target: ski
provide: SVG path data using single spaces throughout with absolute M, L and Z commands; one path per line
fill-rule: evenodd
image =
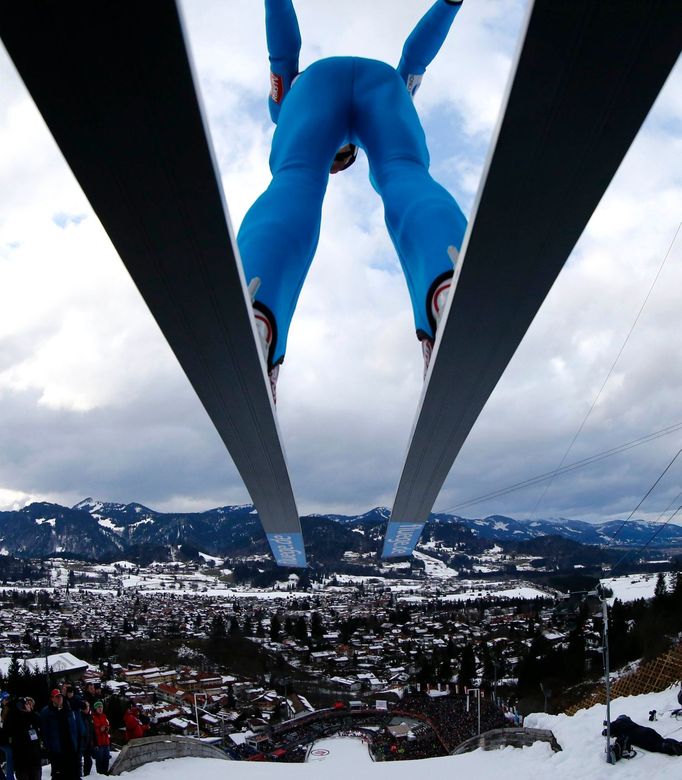
M 68 163 L 225 444 L 253 500 L 277 564 L 300 567 L 306 565 L 300 522 L 239 258 L 199 97 L 180 14 L 174 0 L 46 3 L 41 0 L 24 0 L 0 5 L 0 37 Z
M 442 486 L 464 442 L 613 177 L 679 55 L 682 41 L 679 4 L 671 0 L 625 3 L 614 0 L 573 0 L 566 2 L 535 0 L 527 14 L 526 25 L 462 250 L 444 320 L 439 330 L 386 532 L 382 554 L 384 558 L 411 555 Z

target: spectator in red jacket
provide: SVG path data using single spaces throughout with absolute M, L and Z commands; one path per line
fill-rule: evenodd
M 126 740 L 129 741 L 133 739 L 144 737 L 149 728 L 149 724 L 143 724 L 138 717 L 139 711 L 136 706 L 131 706 L 124 714 L 123 719 L 125 727 L 125 732 Z
M 100 700 L 96 700 L 93 705 L 94 711 L 92 717 L 94 732 L 94 754 L 97 773 L 101 775 L 108 775 L 109 771 L 110 751 L 110 725 L 108 719 L 103 710 L 103 702 Z

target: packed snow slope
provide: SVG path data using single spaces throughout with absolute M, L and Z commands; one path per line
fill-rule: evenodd
M 524 749 L 507 748 L 488 752 L 480 750 L 465 755 L 416 761 L 370 763 L 358 760 L 357 754 L 347 750 L 331 751 L 332 758 L 324 761 L 323 768 L 319 763 L 297 764 L 270 764 L 186 758 L 146 765 L 126 775 L 132 780 L 185 780 L 196 776 L 206 780 L 287 780 L 347 780 L 351 776 L 361 780 L 411 780 L 427 775 L 442 778 L 475 778 L 479 780 L 498 780 L 502 777 L 538 780 L 600 780 L 611 777 L 626 780 L 682 777 L 682 758 L 650 753 L 637 749 L 637 756 L 630 760 L 622 760 L 614 767 L 604 762 L 604 738 L 600 736 L 606 707 L 598 705 L 573 716 L 534 714 L 525 719 L 528 727 L 552 729 L 563 750 L 554 754 L 547 743 L 539 743 Z M 612 719 L 623 713 L 642 725 L 652 726 L 664 736 L 682 740 L 682 721 L 671 718 L 670 713 L 676 706 L 676 688 L 665 692 L 618 699 L 612 704 Z M 657 723 L 648 723 L 648 713 L 655 708 L 659 714 Z

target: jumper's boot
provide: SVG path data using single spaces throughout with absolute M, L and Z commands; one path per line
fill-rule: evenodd
M 424 380 L 427 374 L 434 347 L 436 332 L 443 317 L 451 287 L 453 272 L 438 282 L 438 283 L 433 291 L 428 305 L 430 310 L 432 321 L 434 325 L 434 339 L 424 336 L 421 340 L 422 350 L 424 362 Z M 449 246 L 447 252 L 454 266 L 457 262 L 459 255 L 458 250 L 453 246 Z
M 273 401 L 276 405 L 276 386 L 280 368 L 280 364 L 270 367 L 269 362 L 270 349 L 272 344 L 275 329 L 274 324 L 268 314 L 255 304 L 255 297 L 261 283 L 260 277 L 255 277 L 249 282 L 248 289 L 252 304 L 255 323 L 263 356 L 268 370 L 268 375 Z

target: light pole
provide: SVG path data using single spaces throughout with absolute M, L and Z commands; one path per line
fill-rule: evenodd
M 49 645 L 50 645 L 48 637 L 44 637 L 42 642 L 43 648 L 43 652 L 45 659 L 45 666 L 46 682 L 48 694 L 51 689 L 50 681 L 49 662 Z
M 197 738 L 200 739 L 200 726 L 199 721 L 197 700 L 197 696 L 202 696 L 203 694 L 206 704 L 207 696 L 208 695 L 194 692 L 193 695 L 195 715 L 195 719 L 197 731 Z
M 467 712 L 471 711 L 470 710 L 470 705 L 469 694 L 475 694 L 477 701 L 477 733 L 480 737 L 481 731 L 481 705 L 480 700 L 481 688 L 470 688 L 466 690 L 467 700 Z
M 290 710 L 289 705 L 287 693 L 287 685 L 290 680 L 286 675 L 282 679 L 284 689 L 285 709 L 285 716 L 287 720 L 290 714 Z
M 608 632 L 608 613 L 606 599 L 602 599 L 603 629 L 603 652 L 605 676 L 606 702 L 606 743 L 605 750 L 607 763 L 613 764 L 616 761 L 611 748 L 611 731 L 610 708 L 611 693 L 610 684 L 610 666 L 609 655 Z

